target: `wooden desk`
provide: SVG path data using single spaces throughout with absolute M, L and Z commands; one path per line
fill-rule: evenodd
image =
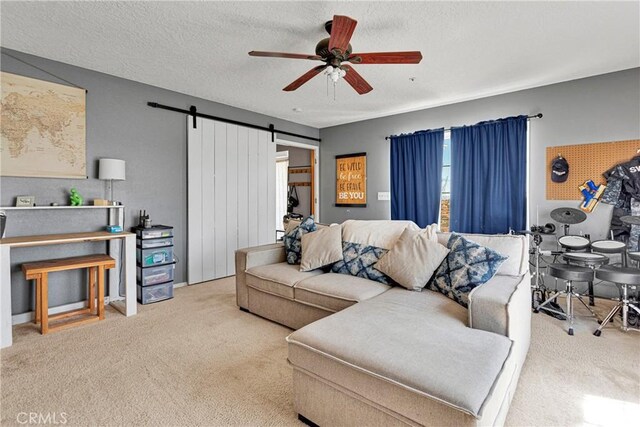
M 111 305 L 126 316 L 135 315 L 137 311 L 136 298 L 135 249 L 135 234 L 127 232 L 118 233 L 98 232 L 86 232 L 82 233 L 75 233 L 25 236 L 0 239 L 0 349 L 12 345 L 11 279 L 11 249 L 38 246 L 101 241 L 110 241 L 110 253 L 118 252 L 118 239 L 124 239 L 124 251 L 120 259 L 116 257 L 116 266 L 115 271 L 119 273 L 119 262 L 124 261 L 125 281 L 125 297 L 119 297 L 119 280 L 110 280 L 109 289 L 109 301 Z

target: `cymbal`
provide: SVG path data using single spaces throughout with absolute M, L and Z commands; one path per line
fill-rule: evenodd
M 621 222 L 628 225 L 640 225 L 640 216 L 636 216 L 629 215 L 620 217 Z
M 565 224 L 576 224 L 584 222 L 587 218 L 587 214 L 578 209 L 566 207 L 564 208 L 558 208 L 553 210 L 550 215 L 552 219 L 560 223 Z

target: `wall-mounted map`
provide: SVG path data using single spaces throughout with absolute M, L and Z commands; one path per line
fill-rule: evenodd
M 2 72 L 1 77 L 1 121 L 0 176 L 66 178 L 86 178 L 86 120 L 85 116 L 86 96 L 85 90 Z

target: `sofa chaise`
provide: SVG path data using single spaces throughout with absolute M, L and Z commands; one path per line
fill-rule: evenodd
M 354 276 L 322 271 L 300 272 L 299 266 L 286 264 L 283 244 L 275 244 L 239 250 L 236 254 L 236 272 L 237 304 L 241 309 L 297 330 L 287 338 L 290 364 L 293 368 L 294 406 L 301 419 L 311 425 L 503 425 L 529 347 L 531 314 L 530 276 L 528 270 L 528 242 L 525 236 L 499 235 L 465 235 L 469 239 L 508 256 L 493 278 L 470 293 L 468 309 L 439 293 L 428 290 L 416 292 Z M 410 223 L 399 221 L 366 221 L 346 221 L 342 226 L 342 233 L 369 233 L 377 229 L 397 238 Z M 438 233 L 439 242 L 446 245 L 449 234 Z

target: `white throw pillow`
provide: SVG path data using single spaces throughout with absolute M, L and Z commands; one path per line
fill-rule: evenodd
M 426 227 L 425 229 L 421 230 L 421 232 L 427 235 L 431 241 L 436 242 L 438 242 L 438 238 L 439 224 L 438 226 L 437 222 Z M 445 246 L 447 245 L 442 245 Z
M 434 230 L 428 228 L 424 230 L 405 229 L 392 249 L 381 258 L 373 267 L 390 277 L 396 282 L 407 289 L 418 291 L 423 289 L 449 252 L 448 248 L 434 241 L 437 237 Z
M 300 266 L 300 271 L 310 271 L 333 264 L 343 259 L 342 246 L 342 234 L 340 225 L 332 225 L 332 226 L 319 229 L 313 232 L 302 235 L 302 254 Z

